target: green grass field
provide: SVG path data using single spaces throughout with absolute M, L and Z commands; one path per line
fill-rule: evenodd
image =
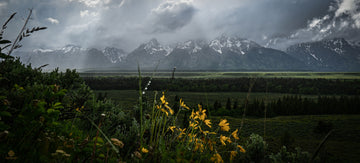
M 360 150 L 357 149 L 360 147 L 360 115 L 309 115 L 305 116 L 283 116 L 271 118 L 268 118 L 266 122 L 266 132 L 265 139 L 269 144 L 270 150 L 277 150 L 281 145 L 280 139 L 286 130 L 294 140 L 290 147 L 298 147 L 313 154 L 320 143 L 327 133 L 319 134 L 313 132 L 319 121 L 329 122 L 333 124 L 334 130 L 325 144 L 321 152 L 327 152 L 326 157 L 333 161 L 342 162 L 360 162 Z M 244 126 L 241 132 L 241 136 L 248 136 L 252 133 L 256 133 L 264 137 L 264 118 L 246 118 L 244 122 Z M 222 118 L 227 118 L 232 128 L 240 128 L 241 118 L 225 117 L 212 117 L 217 121 Z
M 192 71 L 186 72 L 180 71 L 175 73 L 175 78 L 238 78 L 242 77 L 263 78 L 300 78 L 313 79 L 317 78 L 330 79 L 360 79 L 360 72 L 211 72 L 213 71 L 205 72 L 207 71 L 201 72 Z M 132 71 L 87 71 L 79 73 L 81 77 L 97 77 L 101 76 L 106 77 L 113 77 L 117 76 L 130 77 L 138 77 L 138 72 Z M 171 78 L 172 72 L 163 71 L 154 73 L 146 71 L 141 73 L 143 77 L 148 77 L 153 76 L 157 78 Z
M 319 121 L 327 122 L 333 124 L 334 131 L 330 136 L 320 153 L 323 155 L 332 162 L 334 161 L 341 162 L 360 162 L 360 150 L 357 150 L 360 145 L 360 115 L 306 115 L 304 116 L 280 116 L 272 118 L 268 118 L 266 121 L 266 132 L 264 136 L 264 119 L 262 118 L 246 117 L 243 128 L 239 134 L 243 137 L 247 137 L 252 133 L 258 134 L 264 137 L 269 146 L 269 153 L 279 151 L 282 145 L 281 140 L 285 132 L 289 133 L 290 137 L 293 141 L 290 145 L 290 150 L 294 150 L 295 147 L 301 147 L 302 150 L 307 151 L 311 154 L 313 154 L 318 145 L 327 133 L 318 134 L 314 132 L 314 129 L 317 125 Z M 196 105 L 201 102 L 205 105 L 212 106 L 215 100 L 221 101 L 224 107 L 227 99 L 238 99 L 239 104 L 243 103 L 248 93 L 230 92 L 213 92 L 209 93 L 199 92 L 167 92 L 166 96 L 171 106 L 173 104 L 175 95 L 184 100 L 186 104 L 192 108 L 196 108 Z M 96 94 L 107 92 L 107 97 L 115 101 L 122 106 L 130 109 L 137 104 L 138 92 L 134 90 L 111 90 L 109 91 L 95 91 Z M 274 100 L 287 94 L 273 93 L 250 93 L 250 100 L 259 99 Z M 214 116 L 210 118 L 213 120 L 214 126 L 221 118 L 227 118 L 232 129 L 239 128 L 241 123 L 241 118 L 231 117 L 222 117 Z M 152 103 L 154 96 L 154 92 L 149 91 L 144 95 L 149 103 Z M 307 98 L 316 98 L 316 95 L 306 95 Z M 161 92 L 158 92 L 158 99 L 161 94 Z
M 166 92 L 166 96 L 169 102 L 173 103 L 176 95 L 181 98 L 190 106 L 197 106 L 201 101 L 205 105 L 212 106 L 216 100 L 221 102 L 224 107 L 228 98 L 230 98 L 233 103 L 236 99 L 239 104 L 243 104 L 244 100 L 246 99 L 247 93 L 241 92 L 182 92 Z M 138 91 L 132 90 L 96 90 L 95 93 L 97 94 L 101 93 L 103 96 L 106 92 L 108 100 L 109 98 L 121 105 L 127 107 L 132 107 L 137 104 L 138 96 Z M 276 100 L 281 97 L 282 97 L 288 94 L 274 93 L 250 93 L 249 100 L 259 99 L 264 99 L 265 102 L 268 101 Z M 154 96 L 154 92 L 148 90 L 145 95 L 148 101 L 153 101 Z M 313 98 L 317 98 L 317 95 L 305 95 L 302 97 Z M 158 92 L 158 95 L 161 95 L 161 92 Z

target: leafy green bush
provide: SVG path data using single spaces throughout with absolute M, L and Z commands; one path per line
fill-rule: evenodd
M 280 162 L 297 163 L 305 163 L 309 162 L 311 157 L 309 153 L 308 152 L 304 152 L 299 148 L 294 149 L 297 151 L 295 153 L 289 152 L 288 152 L 286 147 L 284 145 L 277 154 L 273 154 L 269 155 L 269 160 L 270 158 L 271 162 L 277 162 L 282 163 Z

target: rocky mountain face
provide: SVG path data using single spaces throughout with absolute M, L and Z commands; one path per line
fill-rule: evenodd
M 145 49 L 145 47 L 153 47 L 153 42 L 159 43 L 156 41 L 151 41 L 148 43 L 140 46 L 128 55 L 127 59 L 127 63 L 135 64 L 134 60 L 137 60 L 142 66 L 155 68 L 156 64 L 159 64 L 159 69 L 171 69 L 175 67 L 185 70 L 296 70 L 304 68 L 304 64 L 293 57 L 281 51 L 263 47 L 252 41 L 236 37 L 231 37 L 221 36 L 209 42 L 201 40 L 192 40 L 177 44 L 176 46 L 165 48 L 161 45 L 155 44 L 154 48 Z
M 182 70 L 267 70 L 265 71 L 288 70 L 333 71 L 360 71 L 360 46 L 354 43 L 350 43 L 341 38 L 297 44 L 289 47 L 286 52 L 261 46 L 255 42 L 246 39 L 235 37 L 221 36 L 211 41 L 197 40 L 192 40 L 167 46 L 160 44 L 155 38 L 141 45 L 130 53 L 124 51 L 113 47 L 107 47 L 102 50 L 94 49 L 86 49 L 73 45 L 69 45 L 62 48 L 53 50 L 43 49 L 38 49 L 31 52 L 16 52 L 12 54 L 19 57 L 23 63 L 31 63 L 33 67 L 38 67 L 48 63 L 49 65 L 43 69 L 53 69 L 57 67 L 61 69 L 72 68 L 80 69 L 93 68 L 113 68 L 127 70 L 136 70 L 138 65 L 143 69 L 153 70 L 157 67 L 164 70 L 170 70 L 175 67 Z
M 148 42 L 143 44 L 142 44 L 137 48 L 128 54 L 125 60 L 119 65 L 122 67 L 126 69 L 137 69 L 138 65 L 143 68 L 148 69 L 148 68 L 153 69 L 157 66 L 156 65 L 160 64 L 159 61 L 163 60 L 169 54 L 172 49 L 170 47 L 161 45 L 156 39 L 153 39 Z
M 360 47 L 358 46 L 349 44 L 345 39 L 339 38 L 334 38 L 336 39 L 331 39 L 314 42 L 304 43 L 299 44 L 291 46 L 287 48 L 286 52 L 291 55 L 298 59 L 307 65 L 310 69 L 320 71 L 360 71 Z

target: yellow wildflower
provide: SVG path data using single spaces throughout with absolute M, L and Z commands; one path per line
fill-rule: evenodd
M 145 148 L 143 147 L 141 150 L 142 153 L 148 153 L 149 151 Z
M 192 119 L 194 119 L 195 121 L 196 117 L 195 119 L 196 115 L 193 109 L 192 112 L 189 118 Z
M 185 133 L 186 128 L 183 129 L 179 128 L 180 133 L 178 137 L 179 138 L 183 137 L 181 136 L 186 134 Z
M 208 118 L 207 120 L 204 120 L 204 122 L 207 126 L 211 128 L 212 126 L 211 127 L 211 122 Z
M 170 126 L 169 129 L 173 132 L 174 132 L 174 128 L 176 128 L 176 126 Z
M 240 152 L 241 152 L 245 153 L 246 151 L 242 146 L 238 145 L 236 146 L 239 148 Z
M 168 113 L 165 109 L 161 108 L 162 113 L 163 111 L 168 117 Z
M 238 130 L 237 128 L 234 132 L 233 131 L 231 135 L 237 140 L 239 139 L 239 138 L 237 134 Z
M 233 160 L 234 158 L 237 154 L 237 152 L 235 151 L 231 151 L 230 154 L 230 160 Z
M 215 154 L 211 157 L 211 161 L 215 162 L 216 163 L 221 163 L 225 162 L 223 161 L 221 156 L 219 156 L 221 155 L 217 153 Z
M 196 141 L 195 140 L 197 134 L 193 134 L 189 133 L 188 135 L 189 139 L 189 143 L 190 142 Z
M 187 106 L 186 105 L 184 102 L 184 100 L 183 102 L 181 98 L 180 100 L 180 106 L 187 109 L 187 110 L 191 109 Z
M 230 144 L 231 142 L 230 138 L 222 135 L 220 137 L 220 142 L 224 145 L 226 145 L 225 141 L 228 141 Z
M 174 113 L 174 112 L 170 107 L 166 106 L 168 109 L 171 115 L 175 114 Z
M 222 131 L 229 131 L 230 129 L 229 124 L 226 119 L 224 119 L 220 121 L 219 125 Z
M 211 141 L 209 138 L 208 143 L 208 145 L 211 151 L 213 151 L 213 144 L 217 144 L 216 143 L 215 141 Z
M 190 121 L 189 123 L 189 127 L 194 127 L 192 128 L 197 129 L 198 128 L 198 124 L 196 123 L 194 123 Z M 195 122 L 196 122 L 196 121 L 195 120 Z
M 75 111 L 81 112 L 82 109 L 83 111 L 84 107 L 83 105 L 80 109 L 79 107 L 75 109 L 77 110 Z
M 206 110 L 205 109 L 203 110 L 201 105 L 199 103 L 198 105 L 199 111 L 196 112 L 196 113 L 198 116 L 200 120 L 204 121 L 206 117 L 206 112 L 205 114 Z
M 168 103 L 165 99 L 165 93 L 163 91 L 163 95 L 160 99 L 163 105 L 168 105 Z
M 194 151 L 196 151 L 200 149 L 200 152 L 203 152 L 204 146 L 201 142 L 202 141 L 198 141 L 198 139 L 195 143 L 195 146 Z

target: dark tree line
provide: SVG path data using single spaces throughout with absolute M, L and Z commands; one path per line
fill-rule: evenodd
M 284 97 L 265 103 L 264 100 L 260 100 L 256 99 L 252 101 L 250 101 L 246 108 L 246 115 L 260 117 L 264 117 L 265 109 L 267 113 L 267 117 L 281 116 L 288 115 L 313 115 L 336 114 L 360 114 L 360 96 L 343 96 L 339 97 L 331 96 L 319 96 L 314 99 L 304 98 L 300 96 L 284 96 Z M 229 98 L 224 108 L 219 101 L 215 101 L 213 106 L 211 108 L 211 115 L 225 116 L 223 115 L 232 116 L 242 116 L 245 106 L 246 105 L 241 103 L 239 107 L 237 100 L 232 103 Z
M 247 92 L 251 82 L 255 82 L 251 92 L 264 92 L 267 90 L 268 92 L 281 93 L 306 94 L 313 94 L 320 95 L 325 94 L 329 95 L 333 94 L 348 95 L 360 95 L 360 80 L 350 79 L 347 80 L 343 79 L 308 79 L 286 78 L 255 78 L 245 78 L 223 78 L 201 79 L 184 79 L 180 78 L 176 79 L 156 78 L 152 79 L 151 85 L 149 86 L 149 90 L 158 90 L 181 91 L 204 92 L 217 92 L 221 91 L 226 92 L 234 91 L 239 92 Z M 83 79 L 92 89 L 99 90 L 134 90 L 138 89 L 138 78 L 120 77 L 99 77 L 91 78 L 87 77 Z M 150 78 L 146 77 L 142 79 L 145 85 Z

